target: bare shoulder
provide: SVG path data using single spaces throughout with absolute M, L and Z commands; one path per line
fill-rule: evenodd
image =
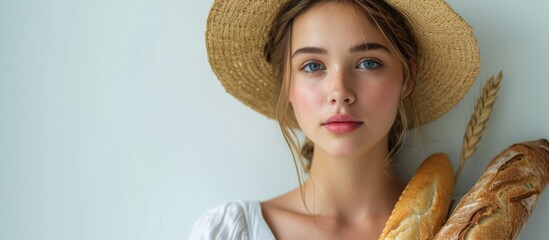
M 284 194 L 271 199 L 263 202 L 261 202 L 262 207 L 271 208 L 280 208 L 291 209 L 296 207 L 295 205 L 295 201 L 300 197 L 300 193 L 299 188 L 298 188 Z
M 277 223 L 281 220 L 290 220 L 291 216 L 300 213 L 300 207 L 298 203 L 299 201 L 298 195 L 299 193 L 299 188 L 282 195 L 266 201 L 262 202 L 261 203 L 262 212 L 266 221 L 271 226 Z
M 301 211 L 301 200 L 298 189 L 292 191 L 277 197 L 261 203 L 262 214 L 266 222 L 277 239 L 310 239 L 310 236 L 305 235 L 306 231 L 305 231 L 308 221 L 309 216 Z

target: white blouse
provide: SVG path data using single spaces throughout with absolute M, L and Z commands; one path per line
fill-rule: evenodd
M 224 204 L 211 209 L 205 213 L 198 219 L 193 228 L 189 239 L 192 240 L 264 240 L 276 240 L 273 234 L 262 215 L 260 202 L 256 201 L 239 201 Z
M 275 240 L 274 235 L 264 219 L 262 214 L 260 202 L 256 201 L 240 201 L 223 204 L 211 209 L 202 215 L 195 224 L 191 232 L 189 240 Z M 453 210 L 461 198 L 452 199 L 451 210 Z

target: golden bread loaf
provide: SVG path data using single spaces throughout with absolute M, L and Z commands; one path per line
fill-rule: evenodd
M 549 180 L 549 142 L 544 139 L 536 141 L 519 143 L 511 146 L 492 159 L 480 179 L 466 195 L 460 201 L 446 223 L 434 239 L 439 240 L 454 240 L 491 239 L 517 239 L 519 233 L 532 212 L 539 197 Z
M 454 176 L 452 166 L 446 154 L 438 153 L 429 157 L 421 164 L 408 184 L 402 193 L 391 214 L 379 239 L 386 240 L 390 239 L 394 240 L 398 239 L 405 240 L 415 239 L 413 240 L 432 239 L 441 227 L 446 219 L 452 196 L 454 184 Z

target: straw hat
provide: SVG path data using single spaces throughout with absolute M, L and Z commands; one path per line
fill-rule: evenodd
M 420 125 L 430 122 L 447 112 L 465 96 L 479 72 L 479 49 L 470 26 L 442 0 L 387 0 L 389 4 L 401 12 L 407 19 L 417 40 L 419 48 L 417 75 L 413 94 Z M 269 65 L 263 57 L 263 49 L 266 42 L 271 22 L 280 6 L 288 1 L 270 0 L 215 0 L 207 19 L 206 42 L 209 62 L 214 72 L 226 90 L 246 105 L 270 118 L 275 117 L 277 91 L 275 78 Z

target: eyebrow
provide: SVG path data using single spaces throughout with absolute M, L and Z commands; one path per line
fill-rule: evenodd
M 382 50 L 388 52 L 386 53 L 390 53 L 390 52 L 387 47 L 381 44 L 377 43 L 363 43 L 365 44 L 360 44 L 352 47 L 348 50 L 352 53 L 367 51 L 372 50 Z M 305 47 L 303 48 L 298 49 L 292 54 L 292 58 L 299 54 L 327 54 L 327 50 L 322 48 L 314 47 Z
M 383 45 L 378 43 L 366 43 L 364 44 L 360 44 L 353 47 L 350 50 L 351 53 L 359 52 L 363 51 L 374 50 L 383 50 L 387 52 L 388 53 L 390 53 L 389 49 Z
M 292 58 L 299 54 L 327 54 L 327 50 L 323 49 L 324 48 L 312 47 L 306 47 L 298 49 L 292 54 Z

